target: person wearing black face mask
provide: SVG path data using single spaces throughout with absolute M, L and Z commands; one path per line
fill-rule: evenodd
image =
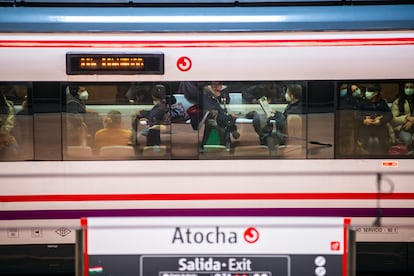
M 356 119 L 359 125 L 358 134 L 358 141 L 367 154 L 383 155 L 386 154 L 390 144 L 390 137 L 387 124 L 392 120 L 393 116 L 386 100 L 382 97 L 381 90 L 381 86 L 378 84 L 371 84 L 366 87 L 365 98 L 358 105 Z

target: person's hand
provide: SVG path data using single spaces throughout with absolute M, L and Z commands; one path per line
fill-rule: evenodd
M 413 125 L 414 124 L 410 121 L 408 121 L 401 127 L 406 130 L 410 130 Z
M 372 125 L 378 126 L 379 124 L 380 126 L 381 121 L 383 117 L 384 116 L 378 116 L 372 121 Z
M 365 116 L 365 117 L 364 121 L 363 121 L 365 125 L 372 125 L 374 121 L 370 116 Z

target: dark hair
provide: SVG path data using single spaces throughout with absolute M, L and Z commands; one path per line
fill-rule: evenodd
M 406 95 L 404 89 L 405 91 L 405 84 L 410 83 L 414 83 L 414 81 L 405 81 L 399 85 L 399 93 L 397 97 L 399 99 L 398 103 L 399 109 L 399 115 L 403 115 L 404 113 L 404 105 L 406 100 L 408 100 L 408 96 Z
M 380 94 L 381 90 L 381 85 L 376 83 L 374 84 L 368 84 L 366 87 L 366 91 L 379 92 Z
M 72 96 L 77 97 L 78 97 L 78 92 L 80 85 L 76 85 L 72 84 L 67 86 L 69 87 L 69 92 Z
M 112 110 L 108 112 L 107 116 L 110 120 L 110 125 L 119 125 L 121 123 L 122 115 L 118 110 Z
M 287 90 L 297 99 L 302 99 L 302 86 L 298 84 L 290 84 L 288 85 L 287 86 Z
M 157 84 L 159 85 L 155 85 L 151 90 L 151 94 L 153 98 L 158 99 L 164 99 L 166 94 L 166 89 L 164 85 Z

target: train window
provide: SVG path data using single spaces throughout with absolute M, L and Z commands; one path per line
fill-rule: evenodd
M 307 92 L 306 82 L 284 82 L 272 81 L 252 82 L 191 81 L 179 82 L 93 83 L 63 84 L 62 89 L 65 93 L 63 124 L 63 156 L 65 160 L 90 159 L 226 159 L 261 158 L 306 158 L 306 139 L 307 116 L 304 101 Z
M 66 160 L 189 159 L 322 159 L 345 158 L 411 158 L 413 150 L 412 142 L 414 130 L 411 111 L 413 82 L 409 80 L 381 81 L 360 80 L 352 81 L 270 81 L 196 81 L 174 82 L 109 82 L 59 83 L 55 82 L 13 83 L 0 83 L 1 95 L 1 160 Z
M 340 82 L 338 85 L 338 100 L 336 120 L 336 137 L 337 143 L 336 152 L 338 158 L 374 158 L 391 156 L 410 157 L 412 150 L 412 136 L 414 131 L 411 127 L 411 113 L 409 105 L 412 106 L 412 98 L 409 87 L 414 85 L 412 81 L 386 82 L 352 81 L 354 82 Z
M 4 161 L 25 160 L 33 160 L 34 156 L 33 145 L 33 122 L 31 85 L 24 83 L 0 83 L 0 160 Z

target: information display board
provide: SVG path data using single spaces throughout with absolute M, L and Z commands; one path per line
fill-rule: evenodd
M 95 74 L 99 75 L 116 74 L 153 74 L 160 75 L 164 74 L 164 53 L 103 53 L 87 52 L 85 53 L 66 53 L 66 71 L 68 75 L 88 75 Z
M 293 276 L 314 275 L 318 276 L 331 275 L 352 275 L 348 265 L 349 229 L 350 219 L 336 218 L 261 217 L 168 217 L 130 218 L 86 218 L 81 221 L 84 229 L 84 275 L 162 276 Z

